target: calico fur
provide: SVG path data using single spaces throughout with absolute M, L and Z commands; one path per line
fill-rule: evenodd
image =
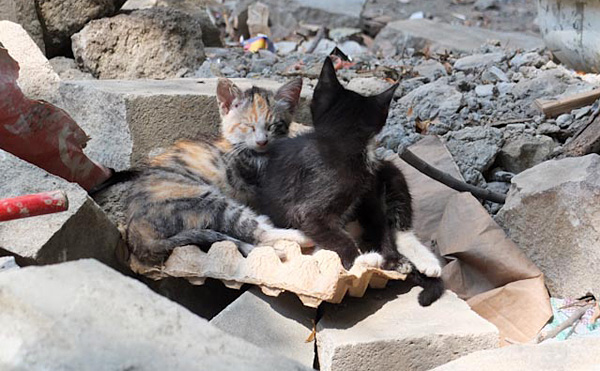
M 126 198 L 127 210 L 126 239 L 131 250 L 140 260 L 150 263 L 158 263 L 165 260 L 175 247 L 190 244 L 197 245 L 206 250 L 215 242 L 225 240 L 233 241 L 246 256 L 255 244 L 287 238 L 303 245 L 311 245 L 310 240 L 297 230 L 274 228 L 267 217 L 259 215 L 247 206 L 256 196 L 257 176 L 261 171 L 265 158 L 264 153 L 271 144 L 287 135 L 293 112 L 298 102 L 302 81 L 298 79 L 282 86 L 274 95 L 266 90 L 253 87 L 244 92 L 229 80 L 221 79 L 218 84 L 217 98 L 222 119 L 221 130 L 223 138 L 217 141 L 181 141 L 154 158 L 137 175 Z

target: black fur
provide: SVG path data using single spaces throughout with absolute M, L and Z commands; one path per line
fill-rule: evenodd
M 130 181 L 136 178 L 141 172 L 140 170 L 132 169 L 117 172 L 111 169 L 112 174 L 110 178 L 99 184 L 94 187 L 87 192 L 92 197 L 112 186 L 119 183 Z

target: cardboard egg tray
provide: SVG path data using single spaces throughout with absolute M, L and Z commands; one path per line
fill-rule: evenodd
M 238 289 L 245 283 L 257 285 L 266 295 L 277 296 L 284 291 L 294 292 L 305 306 L 318 307 L 321 302 L 340 303 L 346 294 L 355 297 L 362 297 L 368 287 L 384 288 L 389 280 L 404 280 L 406 275 L 393 271 L 386 271 L 375 268 L 358 265 L 353 266 L 349 272 L 344 269 L 338 256 L 334 251 L 320 250 L 311 255 L 303 254 L 300 246 L 293 242 L 279 241 L 270 246 L 256 247 L 245 259 L 233 243 L 224 241 L 213 244 L 207 253 L 194 246 L 184 246 L 176 248 L 166 262 L 161 266 L 148 266 L 141 263 L 132 255 L 129 260 L 130 267 L 135 272 L 157 280 L 168 277 L 184 278 L 194 285 L 203 285 L 206 278 L 220 279 L 227 287 Z

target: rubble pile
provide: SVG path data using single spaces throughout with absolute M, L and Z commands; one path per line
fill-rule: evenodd
M 0 301 L 10 304 L 0 317 L 0 369 L 23 369 L 35 362 L 39 369 L 111 365 L 117 368 L 192 369 L 205 362 L 213 369 L 261 368 L 343 370 L 382 369 L 478 369 L 483 361 L 492 369 L 586 368 L 597 365 L 600 329 L 597 279 L 600 205 L 600 75 L 570 68 L 568 51 L 548 47 L 552 21 L 536 19 L 536 3 L 525 0 L 284 0 L 0 0 L 0 48 L 0 91 L 10 97 L 0 103 L 0 199 L 61 189 L 71 202 L 66 212 L 0 222 Z M 219 112 L 215 96 L 218 77 L 229 77 L 242 89 L 255 85 L 271 89 L 296 76 L 304 79 L 293 131 L 311 124 L 309 105 L 324 58 L 331 55 L 340 80 L 350 89 L 371 96 L 399 82 L 385 127 L 379 135 L 377 154 L 401 168 L 412 191 L 415 234 L 444 261 L 442 275 L 448 292 L 429 308 L 417 306 L 418 288 L 391 279 L 384 291 L 366 290 L 368 279 L 357 285 L 356 276 L 343 278 L 355 297 L 334 300 L 298 293 L 310 285 L 272 286 L 274 274 L 259 255 L 235 258 L 266 275 L 257 288 L 236 290 L 249 281 L 248 272 L 217 259 L 196 259 L 197 247 L 180 247 L 164 265 L 134 269 L 123 241 L 123 194 L 130 185 L 124 182 L 93 198 L 86 192 L 112 172 L 135 167 L 178 139 L 218 135 Z M 431 179 L 402 159 L 407 150 L 454 180 L 507 196 L 504 204 L 481 200 Z M 324 273 L 326 265 L 304 255 L 296 245 L 290 247 L 305 271 Z M 300 269 L 279 275 L 285 283 L 297 278 L 315 283 L 316 273 L 296 274 Z M 542 0 L 540 16 L 561 16 L 554 0 Z M 31 107 L 26 121 L 11 113 L 25 97 Z M 87 168 L 70 178 L 51 166 L 54 159 L 70 169 Z M 21 143 L 25 133 L 41 143 L 34 156 Z M 64 133 L 44 136 L 45 130 L 62 126 L 78 129 L 79 136 Z M 583 0 L 590 23 L 584 27 L 587 33 L 599 11 Z M 388 277 L 373 277 L 369 287 L 385 287 Z M 269 246 L 262 246 L 272 264 L 281 264 Z M 84 350 L 94 346 L 102 350 L 90 358 Z M 198 264 L 194 271 L 181 263 Z M 182 251 L 192 257 L 184 262 Z

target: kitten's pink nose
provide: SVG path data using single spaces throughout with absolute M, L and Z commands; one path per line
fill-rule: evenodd
M 262 140 L 260 141 L 256 141 L 256 144 L 261 147 L 263 147 L 267 145 L 268 141 L 266 140 Z

